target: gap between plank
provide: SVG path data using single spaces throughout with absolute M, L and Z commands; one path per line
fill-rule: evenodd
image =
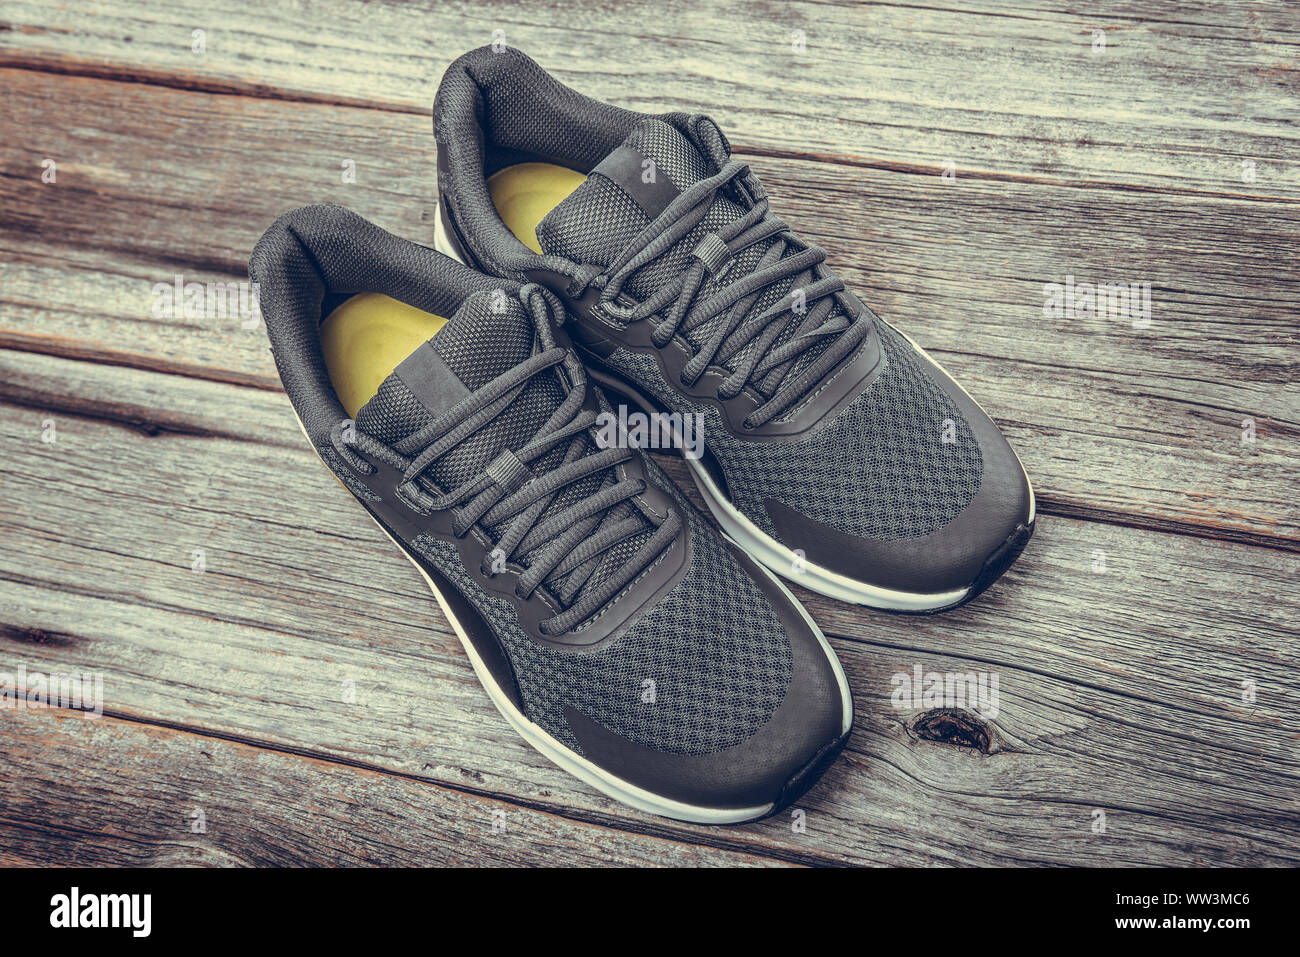
M 607 818 L 598 811 L 589 816 L 520 798 L 429 779 L 414 773 L 387 768 L 355 759 L 287 745 L 280 745 L 237 734 L 202 728 L 158 718 L 150 718 L 104 709 L 102 717 L 148 728 L 156 728 L 198 737 L 224 741 L 273 753 L 374 773 L 409 781 L 431 788 L 464 795 L 477 799 L 494 801 L 586 825 L 602 827 L 628 834 L 663 840 L 683 846 L 703 846 L 783 863 L 805 866 L 823 866 L 836 862 L 836 858 L 813 855 L 807 857 L 765 845 L 760 849 L 739 841 L 713 842 L 714 834 L 700 835 L 700 840 L 689 840 L 667 828 L 656 828 L 653 822 L 644 830 L 629 826 L 634 820 L 615 817 Z M 54 706 L 59 710 L 75 710 Z
M 222 80 L 177 72 L 111 64 L 106 65 L 72 58 L 57 59 L 0 51 L 0 69 L 14 69 L 32 72 L 156 86 L 192 92 L 371 110 L 408 115 L 430 115 L 432 107 L 417 107 L 396 102 L 320 94 L 239 80 Z M 1271 204 L 1300 205 L 1300 199 L 1277 196 L 1092 180 L 1066 180 L 1034 175 L 962 168 L 962 177 L 979 181 L 1005 182 L 1089 190 L 1105 190 L 1226 199 Z M 851 157 L 832 153 L 817 153 L 733 143 L 734 150 L 741 155 L 814 162 L 831 166 L 873 169 L 910 175 L 934 176 L 944 171 L 940 166 Z
M 1291 553 L 1300 552 L 1300 540 L 1228 527 L 1112 510 L 1037 490 L 1037 513 L 1068 519 L 1271 549 Z M 198 379 L 269 392 L 284 393 L 280 383 L 269 378 L 210 371 L 205 368 L 155 360 L 137 356 L 66 347 L 30 336 L 0 334 L 0 348 L 47 355 L 58 358 Z M 186 426 L 184 422 L 116 413 L 108 402 L 98 408 L 94 399 L 57 404 L 50 401 L 37 402 L 0 388 L 0 403 L 22 408 L 53 411 L 70 416 L 124 427 L 146 436 L 168 434 L 218 438 L 257 443 L 257 439 L 243 434 L 216 433 Z

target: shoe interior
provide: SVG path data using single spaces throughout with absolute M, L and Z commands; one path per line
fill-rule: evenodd
M 524 54 L 510 47 L 499 51 L 486 47 L 464 54 L 447 69 L 439 88 L 434 111 L 439 150 L 439 182 L 457 230 L 480 238 L 481 246 L 472 253 L 481 263 L 517 279 L 535 266 L 540 247 L 533 228 L 638 126 L 652 117 L 685 124 L 688 114 L 646 114 L 596 101 L 560 83 Z
M 377 393 L 381 384 L 401 362 L 442 328 L 447 319 L 382 294 L 368 292 L 351 296 L 327 314 L 320 327 L 321 345 L 328 375 L 340 402 L 349 417 L 355 418 L 360 408 Z
M 575 170 L 546 162 L 526 162 L 505 167 L 488 177 L 487 184 L 492 201 L 503 222 L 517 238 L 536 253 L 541 254 L 542 250 L 536 235 L 536 228 L 545 216 L 584 182 L 587 176 Z

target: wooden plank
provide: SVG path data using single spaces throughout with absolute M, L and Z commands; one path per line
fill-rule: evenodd
M 89 718 L 63 709 L 19 711 L 5 716 L 5 759 L 0 766 L 0 865 L 75 866 L 593 866 L 751 866 L 777 863 L 760 858 L 599 826 L 394 775 L 110 717 Z
M 940 8 L 921 2 L 762 5 L 726 0 L 703 7 L 685 0 L 664 0 L 642 10 L 542 0 L 513 5 L 508 14 L 476 3 L 373 2 L 360 6 L 341 0 L 260 5 L 255 12 L 233 0 L 190 1 L 146 7 L 120 0 L 98 5 L 94 14 L 41 2 L 7 3 L 0 63 L 255 95 L 362 104 L 426 115 L 445 66 L 461 52 L 493 41 L 498 31 L 561 78 L 594 96 L 645 110 L 685 109 L 718 115 L 745 149 L 896 169 L 937 171 L 951 162 L 966 175 L 1091 186 L 1299 199 L 1295 46 L 1300 40 L 1300 17 L 1286 3 L 1145 5 L 1119 0 L 1079 8 L 1062 0 L 1026 6 L 1006 0 L 984 0 L 976 7 Z M 582 57 L 573 57 L 575 21 L 581 21 Z M 193 30 L 206 30 L 203 52 L 193 52 Z M 1243 182 L 1243 161 L 1254 162 L 1255 182 Z
M 0 660 L 47 672 L 75 669 L 103 672 L 107 712 L 383 770 L 583 820 L 800 862 L 1017 864 L 1022 863 L 1276 864 L 1300 862 L 1296 745 L 1300 692 L 1279 677 L 1294 671 L 1296 558 L 1286 552 L 1063 519 L 1047 519 L 1021 561 L 993 591 L 956 613 L 932 618 L 886 617 L 801 593 L 842 657 L 858 702 L 858 727 L 847 754 L 803 803 L 808 829 L 797 832 L 786 815 L 735 830 L 700 828 L 649 818 L 602 799 L 534 754 L 495 713 L 420 579 L 321 468 L 298 435 L 282 396 L 256 389 L 32 354 L 0 353 L 5 413 L 0 419 L 1 526 L 7 547 L 0 555 Z M 894 678 L 919 666 L 926 672 L 986 672 L 1001 684 L 998 712 L 966 735 L 986 747 L 957 748 L 928 705 L 894 707 Z M 57 442 L 40 442 L 47 418 L 55 419 Z M 1243 702 L 1243 680 L 1256 683 L 1256 700 Z M 1097 810 L 1106 814 L 1107 832 L 1092 833 Z M 356 702 L 340 699 L 347 681 L 355 682 Z M 194 572 L 195 548 L 203 549 L 203 572 Z
M 781 208 L 804 234 L 826 245 L 846 276 L 876 308 L 936 354 L 1004 426 L 1027 464 L 1044 512 L 1201 533 L 1294 549 L 1300 542 L 1300 507 L 1291 491 L 1300 476 L 1296 276 L 1286 252 L 1300 231 L 1300 209 L 1289 205 L 1125 193 L 1100 208 L 1093 193 L 1042 184 L 977 182 L 764 157 L 754 160 Z M 151 312 L 156 282 L 236 280 L 260 231 L 282 210 L 306 202 L 344 202 L 396 232 L 428 241 L 434 192 L 432 143 L 423 118 L 356 108 L 279 102 L 6 70 L 12 115 L 24 134 L 0 142 L 5 168 L 29 169 L 31 177 L 0 184 L 1 345 L 277 388 L 262 330 L 241 328 L 238 318 L 156 318 Z M 1152 284 L 1151 326 L 1137 329 L 1125 318 L 1044 318 L 1044 284 L 1068 278 Z M 42 185 L 39 157 L 59 156 L 60 180 Z M 1059 226 L 1100 215 L 1104 229 L 1082 234 Z M 343 154 L 358 159 L 357 183 L 339 182 Z M 1245 420 L 1254 422 L 1254 442 L 1242 442 Z

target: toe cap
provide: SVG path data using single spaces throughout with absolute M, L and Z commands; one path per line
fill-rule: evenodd
M 958 406 L 983 459 L 979 489 L 955 518 L 927 535 L 912 538 L 874 539 L 852 535 L 801 513 L 795 506 L 768 497 L 763 503 L 778 538 L 790 549 L 802 549 L 808 561 L 843 576 L 881 588 L 919 594 L 931 594 L 970 588 L 964 600 L 983 590 L 1016 559 L 1032 532 L 1034 514 L 1033 493 L 1020 461 L 995 424 L 965 392 L 919 349 L 914 361 Z M 860 493 L 869 500 L 872 490 L 863 488 Z
M 768 814 L 789 804 L 814 784 L 846 743 L 852 723 L 852 701 L 839 663 L 815 624 L 776 579 L 734 548 L 735 557 L 762 589 L 787 630 L 792 654 L 791 680 L 782 702 L 758 731 L 740 744 L 711 754 L 683 755 L 652 749 L 629 741 L 572 708 L 566 709 L 566 718 L 584 756 L 618 778 L 675 802 L 706 808 L 764 808 Z

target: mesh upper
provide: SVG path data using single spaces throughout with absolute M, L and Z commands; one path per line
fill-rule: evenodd
M 717 413 L 670 388 L 652 357 L 619 348 L 605 361 L 671 411 L 703 413 L 706 447 L 722 463 L 734 504 L 764 530 L 779 538 L 762 503 L 768 497 L 847 534 L 884 541 L 929 536 L 956 518 L 978 494 L 984 474 L 983 452 L 957 405 L 934 379 L 910 344 L 884 323 L 872 318 L 881 342 L 883 367 L 877 379 L 834 417 L 798 441 L 757 443 L 738 440 L 721 425 Z M 516 242 L 495 213 L 483 181 L 484 173 L 518 160 L 549 158 L 576 169 L 591 170 L 618 145 L 625 143 L 655 161 L 657 170 L 682 190 L 710 175 L 729 152 L 724 135 L 701 117 L 670 113 L 657 118 L 594 101 L 563 86 L 521 53 L 497 59 L 477 50 L 448 72 L 435 109 L 439 145 L 449 156 L 445 199 L 455 210 L 474 252 L 492 269 L 508 275 L 539 259 Z M 594 174 L 543 219 L 536 234 L 549 257 L 608 266 L 647 222 L 644 212 L 609 179 Z M 724 189 L 692 233 L 632 276 L 623 288 L 641 300 L 682 271 L 702 237 L 744 213 L 743 203 Z M 742 252 L 722 278 L 708 278 L 696 295 L 697 302 L 752 270 L 763 250 L 761 243 Z M 751 316 L 778 301 L 789 289 L 792 279 L 773 283 L 751 307 Z M 816 360 L 830 339 L 803 352 L 789 369 L 792 376 Z M 683 334 L 698 347 L 715 327 L 708 322 Z M 771 346 L 785 343 L 800 323 L 791 319 Z M 751 344 L 725 362 L 732 368 L 748 357 Z M 474 152 L 473 144 L 487 141 L 487 157 Z M 774 384 L 751 381 L 748 386 L 766 391 Z M 945 423 L 950 421 L 953 442 L 944 443 Z
M 673 591 L 596 652 L 559 651 L 538 644 L 522 633 L 513 604 L 484 591 L 467 573 L 453 544 L 423 535 L 411 544 L 441 571 L 478 608 L 505 645 L 520 683 L 526 715 L 570 747 L 580 751 L 562 713 L 566 704 L 641 745 L 681 754 L 709 754 L 742 742 L 765 724 L 782 701 L 792 677 L 791 649 L 778 615 L 717 534 L 643 455 L 652 483 L 673 497 L 689 525 L 693 555 Z M 532 336 L 511 326 L 523 315 L 509 307 L 504 315 L 484 308 L 504 285 L 511 303 L 516 289 L 390 235 L 338 207 L 312 207 L 286 214 L 260 241 L 250 264 L 250 275 L 262 284 L 264 317 L 287 392 L 328 466 L 364 501 L 375 502 L 375 493 L 353 478 L 329 436 L 345 414 L 330 385 L 318 342 L 322 300 L 363 291 L 381 291 L 434 313 L 453 316 L 433 341 L 447 367 L 475 389 L 533 350 Z M 397 379 L 388 380 L 357 424 L 383 441 L 394 442 L 425 424 L 430 414 Z M 553 408 L 556 397 L 542 391 L 517 397 L 510 410 L 530 416 Z M 517 448 L 528 429 L 514 421 L 496 440 Z M 657 702 L 642 704 L 642 681 L 656 681 Z
M 643 210 L 631 200 L 621 188 L 602 175 L 592 175 L 550 213 L 538 225 L 537 234 L 542 250 L 585 264 L 609 265 L 649 220 Z M 624 143 L 655 162 L 657 174 L 664 174 L 682 192 L 714 172 L 696 147 L 676 128 L 658 119 L 648 119 L 629 135 Z M 629 294 L 642 301 L 682 272 L 691 262 L 692 252 L 704 237 L 744 215 L 746 208 L 724 193 L 719 193 L 699 223 L 670 249 L 637 271 L 624 286 Z M 779 241 L 775 238 L 754 244 L 739 253 L 724 275 L 706 280 L 694 298 L 698 303 L 750 273 L 770 246 Z M 789 277 L 773 283 L 763 291 L 749 309 L 749 315 L 757 315 L 786 295 L 798 277 Z M 717 325 L 726 321 L 726 311 L 682 334 L 696 348 L 706 342 Z M 831 343 L 828 338 L 801 353 L 791 368 L 792 376 L 810 363 Z M 772 346 L 778 346 L 794 334 L 803 317 L 791 314 Z M 751 343 L 720 364 L 733 369 L 757 346 Z M 830 312 L 831 317 L 843 313 L 837 303 Z M 785 258 L 795 254 L 795 249 L 786 249 Z M 749 383 L 753 389 L 760 386 L 756 380 Z
M 909 342 L 885 323 L 877 322 L 885 365 L 877 378 L 834 418 L 800 441 L 759 443 L 737 440 L 722 424 L 714 407 L 695 403 L 668 388 L 653 357 L 619 348 L 605 361 L 638 383 L 668 409 L 700 412 L 705 418 L 705 446 L 724 467 L 733 504 L 767 532 L 779 538 L 762 502 L 772 498 L 809 517 L 848 534 L 880 540 L 897 540 L 930 535 L 957 517 L 977 494 L 983 474 L 983 457 L 976 438 L 952 398 L 925 372 Z M 945 426 L 950 421 L 955 442 L 943 442 Z
M 527 359 L 535 351 L 531 321 L 518 300 L 491 292 L 472 295 L 431 341 L 446 367 L 472 392 Z M 429 466 L 424 473 L 437 489 L 447 492 L 477 478 L 502 450 L 518 451 L 535 437 L 566 397 L 555 373 L 533 376 L 501 412 Z M 433 416 L 395 373 L 383 381 L 376 395 L 357 412 L 357 428 L 391 445 L 429 424 Z M 648 521 L 643 530 L 627 537 L 601 556 L 588 582 L 592 587 L 620 568 L 654 533 Z M 608 469 L 563 487 L 538 520 L 596 493 L 605 481 L 614 481 Z M 531 463 L 532 472 L 539 475 L 561 464 L 569 447 L 566 441 Z M 635 513 L 631 506 L 623 502 L 608 512 L 601 524 L 610 524 Z M 514 519 L 509 519 L 487 531 L 498 539 Z M 585 455 L 597 449 L 589 438 L 581 451 Z M 532 553 L 515 556 L 526 566 L 532 558 Z
M 693 553 L 687 570 L 675 588 L 614 641 L 591 653 L 566 652 L 541 645 L 521 632 L 513 606 L 481 589 L 465 572 L 453 545 L 427 536 L 415 540 L 414 547 L 452 581 L 493 625 L 511 659 L 528 717 L 573 750 L 582 753 L 563 713 L 566 704 L 637 745 L 677 754 L 702 756 L 743 743 L 766 723 L 783 699 L 792 676 L 792 654 L 781 622 L 754 581 L 742 570 L 721 540 L 692 507 L 678 499 L 689 520 Z M 643 681 L 655 681 L 655 702 L 643 703 Z

